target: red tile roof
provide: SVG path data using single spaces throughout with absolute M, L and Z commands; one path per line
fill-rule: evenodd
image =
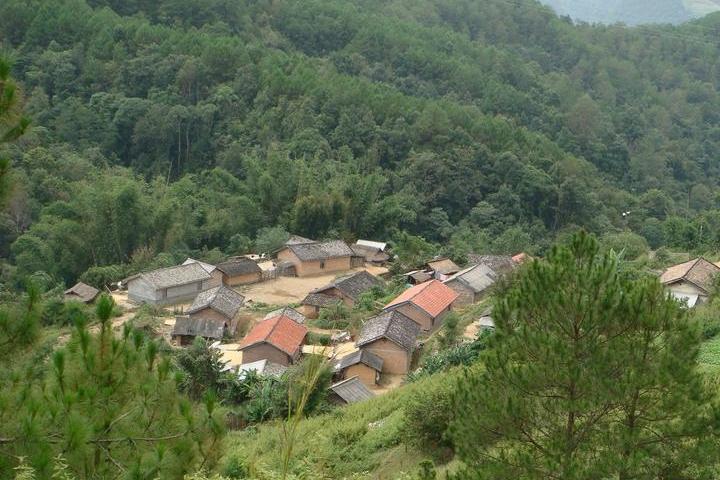
M 307 328 L 285 315 L 281 315 L 261 322 L 256 325 L 240 343 L 240 350 L 256 344 L 264 342 L 272 345 L 291 356 L 295 355 L 302 344 L 307 332 Z
M 459 295 L 449 287 L 437 280 L 433 280 L 412 287 L 401 294 L 384 307 L 387 309 L 408 302 L 413 304 L 425 311 L 433 317 L 437 316 L 450 306 L 458 297 Z

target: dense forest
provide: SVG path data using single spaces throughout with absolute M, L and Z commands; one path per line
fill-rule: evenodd
M 1 282 L 12 287 L 36 272 L 69 284 L 90 270 L 128 264 L 140 268 L 191 252 L 220 250 L 221 255 L 255 250 L 257 237 L 272 226 L 310 237 L 368 237 L 394 240 L 403 232 L 420 237 L 457 257 L 469 251 L 542 253 L 555 238 L 579 226 L 603 236 L 623 232 L 635 242 L 701 252 L 718 247 L 720 219 L 719 168 L 720 135 L 717 16 L 679 27 L 629 28 L 575 25 L 535 2 L 405 1 L 380 2 L 171 0 L 150 2 L 60 0 L 44 1 L 7 0 L 0 16 L 0 41 L 13 62 L 12 73 L 24 95 L 24 110 L 33 123 L 20 140 L 2 149 L 12 162 L 13 191 L 0 218 L 0 257 L 5 258 Z

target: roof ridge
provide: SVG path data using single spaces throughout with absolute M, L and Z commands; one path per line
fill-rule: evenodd
M 355 375 L 353 376 L 336 383 L 331 385 L 331 388 L 333 388 L 341 385 L 353 380 L 359 379 L 359 375 Z

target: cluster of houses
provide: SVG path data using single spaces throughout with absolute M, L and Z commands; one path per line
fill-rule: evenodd
M 123 280 L 131 303 L 161 306 L 191 304 L 176 316 L 171 336 L 177 346 L 190 345 L 198 336 L 212 341 L 228 364 L 242 378 L 250 372 L 277 377 L 307 354 L 317 353 L 332 357 L 335 382 L 330 389 L 330 399 L 338 404 L 351 403 L 371 397 L 383 375 L 404 375 L 411 369 L 415 352 L 423 338 L 440 327 L 445 317 L 454 307 L 480 301 L 498 278 L 516 267 L 525 258 L 504 256 L 470 256 L 470 265 L 462 269 L 448 258 L 435 258 L 424 269 L 406 274 L 408 288 L 381 308 L 380 313 L 366 320 L 353 340 L 347 331 L 331 340 L 346 346 L 342 351 L 327 347 L 308 345 L 307 319 L 317 318 L 323 308 L 341 305 L 352 308 L 365 292 L 384 285 L 384 280 L 359 267 L 385 265 L 391 258 L 386 243 L 361 240 L 351 246 L 340 240 L 320 242 L 293 235 L 274 255 L 272 271 L 263 270 L 254 257 L 234 257 L 216 266 L 189 258 L 180 265 L 141 273 Z M 280 276 L 306 277 L 337 272 L 337 277 L 326 285 L 310 291 L 297 308 L 285 307 L 270 313 L 254 325 L 238 343 L 223 343 L 237 335 L 246 298 L 233 287 L 252 284 Z M 82 283 L 66 291 L 66 297 L 90 302 L 100 292 Z

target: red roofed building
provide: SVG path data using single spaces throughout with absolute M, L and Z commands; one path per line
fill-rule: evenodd
M 307 328 L 285 315 L 281 315 L 263 321 L 257 324 L 240 343 L 239 350 L 243 352 L 243 363 L 249 363 L 261 360 L 265 360 L 285 366 L 295 363 L 299 359 L 303 342 L 307 333 Z
M 452 310 L 453 304 L 458 297 L 456 292 L 438 280 L 431 280 L 411 287 L 385 306 L 385 310 L 397 310 L 413 320 L 425 331 L 432 331 L 440 326 L 445 315 Z

